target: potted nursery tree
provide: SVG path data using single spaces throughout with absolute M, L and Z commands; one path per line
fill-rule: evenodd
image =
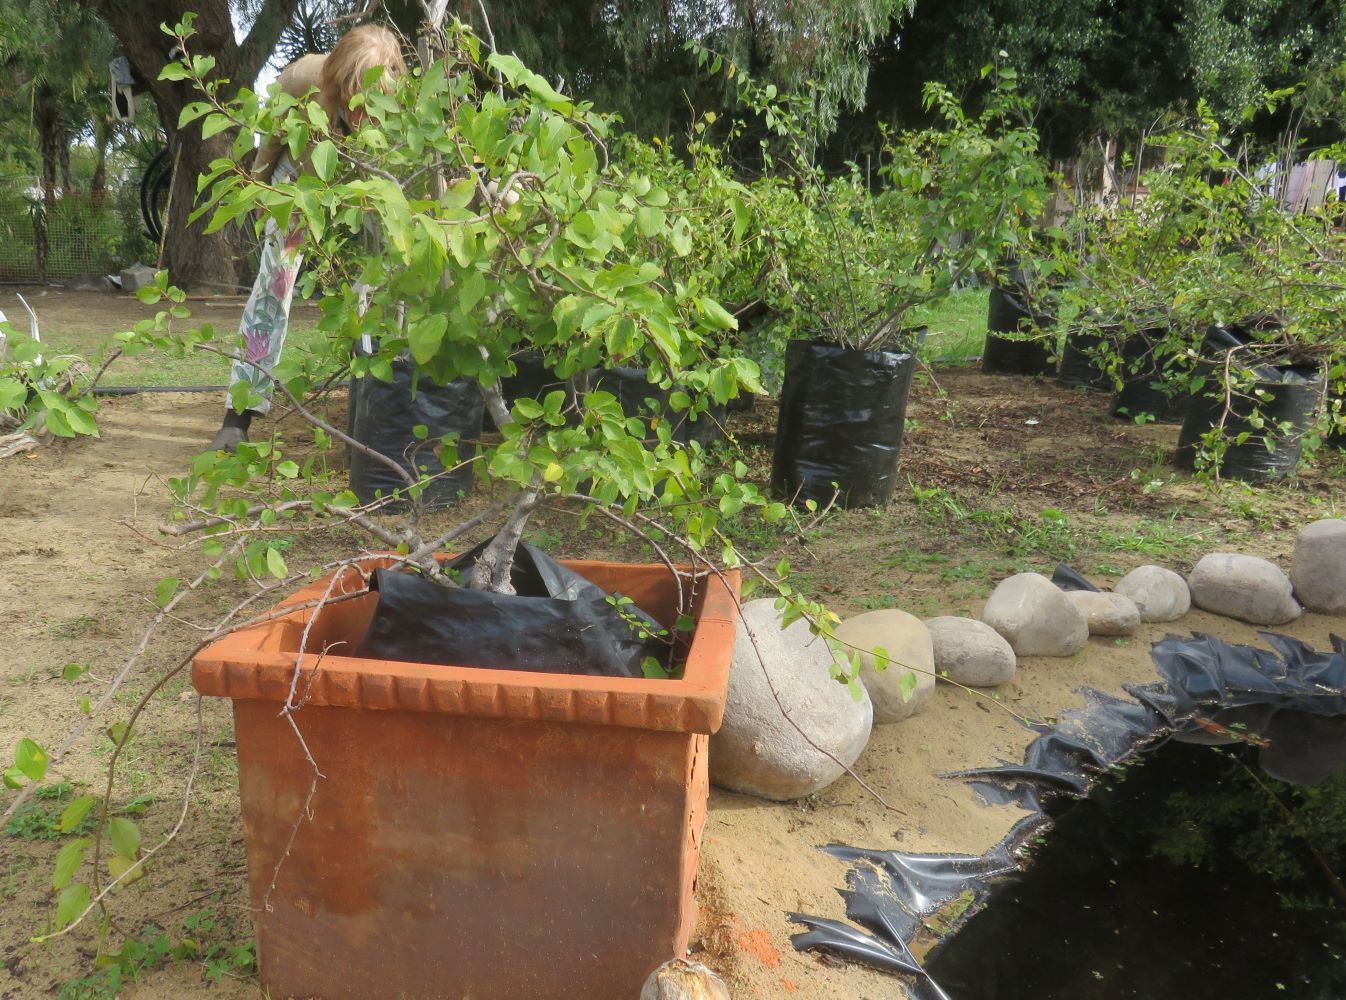
M 941 126 L 894 137 L 885 143 L 877 190 L 872 196 L 859 170 L 829 180 L 815 161 L 812 102 L 748 80 L 730 67 L 742 105 L 761 120 L 771 138 L 762 145 L 767 175 L 753 185 L 753 205 L 772 248 L 766 300 L 778 318 L 777 329 L 793 336 L 787 345 L 772 477 L 773 490 L 794 502 L 827 503 L 835 498 L 849 507 L 882 504 L 893 495 L 908 391 L 920 335 L 909 323 L 912 309 L 938 301 L 974 270 L 989 271 L 1039 214 L 1045 193 L 1045 171 L 1036 154 L 1037 134 L 1018 119 L 1025 106 L 1015 90 L 1013 70 L 984 70 L 993 81 L 981 115 L 969 116 L 944 86 L 927 85 L 924 99 Z M 721 61 L 702 50 L 697 57 L 717 72 Z
M 184 506 L 176 532 L 206 532 L 206 552 L 245 575 L 291 578 L 282 553 L 264 531 L 308 517 L 362 527 L 394 554 L 346 559 L 264 619 L 199 651 L 192 673 L 199 692 L 233 699 L 246 839 L 262 982 L 274 995 L 630 997 L 653 966 L 685 948 L 707 784 L 706 743 L 723 713 L 738 575 L 711 565 L 738 561 L 716 517 L 752 505 L 770 520 L 788 513 L 733 477 L 704 475 L 699 451 L 678 446 L 668 425 L 629 420 L 611 392 L 554 392 L 505 405 L 500 385 L 520 351 L 536 351 L 560 379 L 616 365 L 641 364 L 654 385 L 715 403 L 756 384 L 756 366 L 719 348 L 736 320 L 709 295 L 711 282 L 693 270 L 671 281 L 672 264 L 689 254 L 662 186 L 612 158 L 613 120 L 565 97 L 513 57 L 483 51 L 477 38 L 457 25 L 436 39 L 438 52 L 387 95 L 374 88 L 357 97 L 367 122 L 346 137 L 317 109 L 243 94 L 231 105 L 218 101 L 209 58 L 193 57 L 165 72 L 197 81 L 207 97 L 184 113 L 210 133 L 238 126 L 240 154 L 254 130 L 312 143 L 313 173 L 282 184 L 259 184 L 232 160 L 217 161 L 201 185 L 215 227 L 257 212 L 298 233 L 325 276 L 321 323 L 332 352 L 326 372 L 297 357 L 273 369 L 280 394 L 313 426 L 318 448 L 338 442 L 387 467 L 402 484 L 367 504 L 323 478 L 321 461 L 294 462 L 275 441 L 239 445 L 236 455 L 206 454 L 172 487 Z M 556 572 L 520 543 L 530 516 L 551 502 L 576 503 L 639 534 L 664 561 L 653 567 L 574 562 L 559 586 L 568 594 L 597 585 L 588 610 L 659 655 L 640 658 L 634 676 L 581 676 L 542 662 L 408 662 L 371 652 L 372 636 L 398 640 L 427 621 L 423 603 L 389 627 L 386 595 L 412 581 L 419 601 L 459 608 L 459 624 L 499 618 L 495 647 L 577 647 L 585 657 L 595 641 L 586 624 L 562 623 L 527 640 L 518 624 L 556 592 L 513 594 Z M 377 453 L 307 407 L 309 389 L 344 365 L 363 378 L 386 379 L 399 361 L 438 384 L 475 380 L 500 432 L 470 452 L 426 425 L 409 430 L 437 455 L 438 466 Z M 445 526 L 425 511 L 428 488 L 468 462 L 495 500 Z M 152 324 L 125 339 L 129 348 L 184 342 Z M 435 554 L 484 535 L 489 539 L 453 567 Z M 408 508 L 396 526 L 376 516 L 395 503 Z M 680 563 L 663 553 L 670 542 L 683 545 Z M 592 942 L 604 941 L 605 961 L 592 961 Z M 179 42 L 191 53 L 190 26 L 180 27 Z M 473 634 L 470 649 L 493 645 Z

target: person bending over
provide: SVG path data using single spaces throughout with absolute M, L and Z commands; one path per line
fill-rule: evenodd
M 245 440 L 253 417 L 267 412 L 271 404 L 272 380 L 262 369 L 273 370 L 281 355 L 286 336 L 295 278 L 302 261 L 302 231 L 298 226 L 283 234 L 273 220 L 268 219 L 262 244 L 260 267 L 240 323 L 243 360 L 233 361 L 229 384 L 247 383 L 258 396 L 242 414 L 236 411 L 229 396 L 222 425 L 206 449 L 231 452 Z M 328 55 L 311 54 L 301 57 L 281 71 L 278 82 L 282 92 L 298 98 L 317 88 L 313 97 L 342 133 L 357 129 L 364 116 L 364 108 L 350 109 L 350 99 L 361 89 L 365 73 L 377 66 L 385 69 L 380 82 L 386 91 L 406 69 L 398 37 L 382 26 L 364 25 L 347 32 Z M 270 136 L 258 152 L 252 173 L 262 183 L 278 184 L 290 180 L 309 167 L 307 151 L 295 163 L 281 137 Z

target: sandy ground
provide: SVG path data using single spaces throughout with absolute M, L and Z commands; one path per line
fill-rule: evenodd
M 1248 626 L 1196 612 L 1176 624 L 1152 627 L 1126 641 L 1092 639 L 1086 651 L 1068 660 L 1028 659 L 995 701 L 941 685 L 930 709 L 906 723 L 878 728 L 856 770 L 889 803 L 886 808 L 848 778 L 806 801 L 777 805 L 718 791 L 712 797 L 699 889 L 698 954 L 728 979 L 735 999 L 780 997 L 890 998 L 906 995 L 898 978 L 791 949 L 787 910 L 840 918 L 844 867 L 815 850 L 826 843 L 923 851 L 981 852 L 999 840 L 1019 815 L 1013 807 L 983 807 L 964 784 L 937 776 L 945 771 L 1018 759 L 1032 736 L 1011 713 L 1041 721 L 1079 703 L 1075 690 L 1086 685 L 1117 693 L 1124 682 L 1154 680 L 1148 645 L 1169 631 L 1205 631 L 1236 642 L 1256 641 Z M 6 754 L 21 735 L 58 747 L 80 717 L 80 696 L 96 696 L 143 633 L 156 581 L 198 567 L 198 556 L 168 544 L 153 530 L 168 508 L 162 479 L 180 474 L 215 427 L 220 401 L 199 395 L 149 395 L 118 400 L 102 407 L 102 439 L 58 443 L 0 465 L 0 554 L 8 571 L 0 579 L 0 744 Z M 155 860 L 150 877 L 118 894 L 115 928 L 132 931 L 152 919 L 180 934 L 183 917 L 209 909 L 218 922 L 202 941 L 217 947 L 246 940 L 245 873 L 228 706 L 207 700 L 202 709 L 205 755 L 179 840 Z M 0 999 L 56 996 L 67 982 L 92 973 L 93 935 L 83 930 L 42 946 L 27 943 L 51 914 L 50 869 L 59 841 L 0 835 Z M 146 716 L 113 788 L 117 802 L 149 794 L 155 801 L 140 818 L 150 844 L 177 822 L 197 724 L 196 703 L 184 674 L 170 681 Z M 99 789 L 110 745 L 102 729 L 126 714 L 137 696 L 192 648 L 193 628 L 175 623 L 159 637 L 115 706 L 97 720 L 60 765 L 58 778 Z M 119 994 L 129 998 L 258 996 L 255 980 L 229 977 L 207 983 L 202 961 L 163 962 Z M 183 613 L 199 620 L 237 600 L 242 585 L 225 582 Z M 1308 616 L 1283 630 L 1319 646 L 1346 623 Z M 1261 554 L 1284 562 L 1294 541 L 1290 530 L 1250 537 Z M 61 680 L 61 667 L 71 661 L 90 664 L 92 673 L 76 681 Z M 932 578 L 907 581 L 938 602 Z M 919 613 L 958 612 L 969 602 L 952 601 Z M 897 536 L 871 544 L 899 548 L 909 542 Z M 855 608 L 842 580 L 839 606 Z

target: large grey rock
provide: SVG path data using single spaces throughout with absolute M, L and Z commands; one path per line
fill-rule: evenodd
M 1137 605 L 1128 597 L 1115 593 L 1084 591 L 1069 591 L 1066 595 L 1085 615 L 1090 635 L 1109 636 L 1124 636 L 1133 634 L 1139 629 L 1140 615 Z
M 1113 588 L 1113 592 L 1125 596 L 1136 604 L 1142 622 L 1167 622 L 1176 620 L 1189 612 L 1191 605 L 1191 596 L 1187 581 L 1179 574 L 1169 569 L 1155 565 L 1144 565 L 1130 572 Z
M 123 292 L 134 293 L 143 287 L 153 284 L 156 273 L 155 269 L 138 262 L 120 272 L 121 288 Z
M 738 620 L 723 725 L 710 742 L 710 775 L 713 782 L 726 789 L 784 802 L 822 790 L 843 774 L 845 769 L 809 744 L 811 740 L 849 767 L 860 756 L 870 736 L 874 710 L 868 694 L 861 688 L 861 701 L 854 701 L 847 686 L 830 678 L 832 654 L 824 640 L 812 635 L 806 622 L 798 620 L 782 631 L 773 599 L 765 598 L 744 603 Z
M 932 639 L 936 672 L 953 682 L 972 687 L 991 687 L 1005 683 L 1013 677 L 1017 666 L 1014 650 L 1006 639 L 986 623 L 972 619 L 952 616 L 941 616 L 925 621 Z
M 1202 609 L 1256 625 L 1283 625 L 1300 617 L 1302 609 L 1294 599 L 1291 581 L 1279 567 L 1267 560 L 1249 555 L 1226 553 L 1211 553 L 1199 560 L 1188 579 L 1193 603 Z
M 1296 596 L 1306 609 L 1317 613 L 1334 615 L 1346 613 L 1346 519 L 1322 519 L 1306 526 L 1300 533 L 1294 551 L 1290 576 Z
M 933 697 L 935 684 L 935 669 L 933 647 L 929 629 L 917 618 L 896 608 L 866 612 L 846 620 L 835 631 L 836 638 L 859 651 L 861 663 L 860 679 L 872 699 L 875 724 L 903 721 L 925 708 Z M 907 673 L 914 675 L 916 685 L 909 700 L 904 700 L 901 688 Z M 890 660 L 885 669 L 876 671 L 873 651 L 877 646 Z
M 1003 580 L 995 589 L 985 606 L 981 619 L 1005 638 L 1018 656 L 1071 656 L 1087 642 L 1089 632 L 1085 616 L 1066 595 L 1046 577 L 1036 573 L 1020 573 Z

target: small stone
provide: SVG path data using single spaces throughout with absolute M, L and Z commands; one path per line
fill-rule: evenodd
M 874 724 L 897 722 L 915 715 L 927 706 L 934 694 L 935 670 L 933 647 L 929 629 L 917 618 L 898 609 L 884 609 L 864 613 L 844 621 L 835 631 L 836 638 L 859 651 L 861 663 L 860 679 L 874 704 Z M 884 670 L 876 672 L 873 651 L 878 646 L 890 661 Z M 903 700 L 902 685 L 908 672 L 915 677 L 915 686 L 909 699 Z
M 983 622 L 963 617 L 942 616 L 927 620 L 926 624 L 932 639 L 936 671 L 939 676 L 955 683 L 973 687 L 993 687 L 1007 682 L 1015 674 L 1017 663 L 1013 648 L 995 629 Z
M 1294 599 L 1291 582 L 1284 572 L 1272 562 L 1255 556 L 1227 553 L 1213 553 L 1202 557 L 1193 570 L 1188 581 L 1194 604 L 1202 609 L 1256 625 L 1283 625 L 1300 617 L 1302 609 Z
M 1067 596 L 1046 577 L 1036 573 L 1020 573 L 1001 581 L 986 603 L 981 619 L 1005 638 L 1018 656 L 1072 656 L 1086 643 L 1089 633 L 1086 617 Z
M 1346 519 L 1323 519 L 1308 525 L 1300 532 L 1294 551 L 1290 576 L 1296 596 L 1307 610 L 1322 614 L 1335 615 L 1346 613 Z
M 1145 565 L 1131 571 L 1113 588 L 1113 592 L 1129 598 L 1137 606 L 1141 622 L 1168 622 L 1180 618 L 1190 610 L 1192 600 L 1187 581 L 1179 574 L 1166 568 L 1155 565 Z
M 867 744 L 873 725 L 873 707 L 868 693 L 861 686 L 859 702 L 853 698 L 848 687 L 831 678 L 832 654 L 825 640 L 812 634 L 803 619 L 782 630 L 773 599 L 764 598 L 743 603 L 737 624 L 724 717 L 720 731 L 711 737 L 709 762 L 711 781 L 728 790 L 786 802 L 824 789 L 844 773 L 844 768 L 809 743 L 822 747 L 847 766 L 853 764 Z
M 1121 594 L 1089 591 L 1070 591 L 1067 596 L 1085 615 L 1090 635 L 1109 636 L 1124 636 L 1133 634 L 1139 629 L 1140 615 L 1138 607 L 1131 599 Z
M 660 966 L 652 972 L 642 987 L 638 1000 L 731 1000 L 727 986 L 721 978 L 706 966 L 686 959 L 674 959 Z

